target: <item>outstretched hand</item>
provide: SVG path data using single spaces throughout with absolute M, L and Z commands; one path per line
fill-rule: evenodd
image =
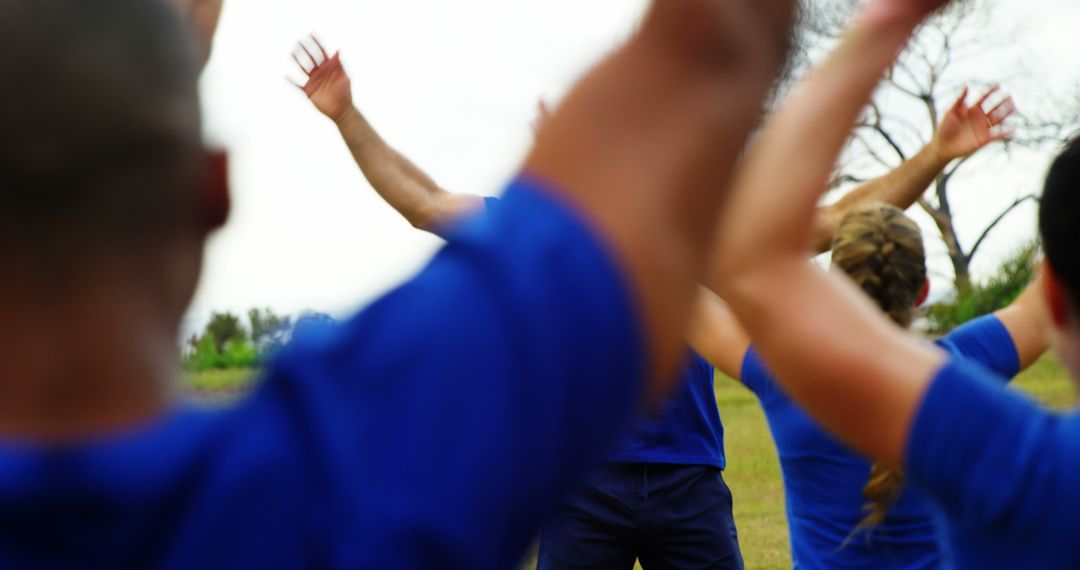
M 339 52 L 330 57 L 319 41 L 312 35 L 310 39 L 317 49 L 317 53 L 313 53 L 303 41 L 298 42 L 298 47 L 303 53 L 303 58 L 298 55 L 298 51 L 294 50 L 292 56 L 297 65 L 308 77 L 304 85 L 293 83 L 306 94 L 316 108 L 323 114 L 336 122 L 340 121 L 352 106 L 351 82 L 341 63 Z
M 935 136 L 934 144 L 941 157 L 947 161 L 968 156 L 994 142 L 1010 138 L 1012 134 L 1011 130 L 1003 126 L 1004 121 L 1016 112 L 1016 107 L 1011 96 L 1007 96 L 988 111 L 984 108 L 992 95 L 999 91 L 1000 87 L 994 84 L 974 105 L 968 107 L 966 101 L 969 90 L 965 87 L 959 98 L 942 119 Z

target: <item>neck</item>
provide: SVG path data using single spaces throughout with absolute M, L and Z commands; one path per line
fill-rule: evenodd
M 0 290 L 0 362 L 4 362 L 5 372 L 0 378 L 0 439 L 46 443 L 64 443 L 121 432 L 157 417 L 168 405 L 170 390 L 177 368 L 176 321 L 154 303 L 145 286 L 131 279 L 103 279 L 58 292 Z

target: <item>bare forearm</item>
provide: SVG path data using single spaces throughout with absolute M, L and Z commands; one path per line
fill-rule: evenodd
M 841 221 L 851 212 L 865 205 L 877 202 L 888 204 L 901 209 L 907 209 L 919 199 L 930 185 L 943 171 L 948 163 L 936 148 L 935 143 L 930 143 L 918 153 L 887 174 L 861 185 L 834 204 L 821 208 L 818 215 L 818 223 L 815 228 L 814 249 L 818 254 L 829 249 Z
M 686 338 L 688 344 L 718 370 L 729 377 L 740 380 L 742 362 L 750 345 L 750 340 L 744 329 L 724 302 L 711 291 L 704 287 L 699 287 L 698 299 Z
M 356 107 L 350 107 L 336 122 L 341 134 L 363 174 L 375 191 L 392 207 L 416 228 L 429 230 L 445 221 L 439 218 L 448 215 L 442 206 L 449 194 L 438 186 L 427 174 L 386 143 Z
M 1052 324 L 1042 289 L 1044 285 L 1041 273 L 1010 306 L 996 312 L 995 315 L 1007 329 L 1012 338 L 1018 354 L 1020 370 L 1026 369 L 1045 354 L 1050 349 L 1050 334 Z

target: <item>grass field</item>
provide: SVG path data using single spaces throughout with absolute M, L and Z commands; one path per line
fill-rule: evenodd
M 718 375 L 716 383 L 716 394 L 725 429 L 725 441 L 728 463 L 725 477 L 732 490 L 735 501 L 735 514 L 743 553 L 748 570 L 791 568 L 784 511 L 784 498 L 779 466 L 772 440 L 763 413 L 754 396 L 735 382 Z M 1027 371 L 1016 381 L 1016 387 L 1054 408 L 1066 408 L 1074 402 L 1074 395 L 1065 373 L 1056 359 L 1049 355 Z M 188 392 L 200 399 L 215 400 L 234 397 L 251 387 L 252 370 L 200 372 L 187 376 Z
M 255 370 L 241 369 L 233 369 L 229 370 L 211 370 L 199 372 L 186 373 L 184 390 L 187 395 L 197 400 L 214 402 L 229 401 L 247 392 L 252 385 L 256 374 Z

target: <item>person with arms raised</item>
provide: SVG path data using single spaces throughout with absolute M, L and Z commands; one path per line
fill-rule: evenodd
M 682 388 L 669 400 L 659 417 L 641 419 L 635 429 L 608 455 L 606 464 L 591 476 L 587 486 L 568 501 L 541 535 L 539 567 L 543 569 L 574 565 L 609 568 L 632 567 L 636 558 L 647 568 L 704 565 L 720 568 L 740 568 L 742 564 L 732 509 L 732 497 L 720 471 L 726 467 L 722 423 L 715 400 L 712 365 L 692 350 L 679 373 Z M 372 188 L 414 226 L 440 235 L 471 214 L 497 206 L 497 200 L 445 191 L 427 174 L 384 140 L 354 104 L 351 82 L 338 53 L 330 54 L 315 37 L 299 43 L 293 55 L 307 79 L 300 87 L 319 111 L 334 122 Z M 995 87 L 970 108 L 962 97 L 943 119 L 932 142 L 894 171 L 859 187 L 834 204 L 818 209 L 815 240 L 827 248 L 842 217 L 863 205 L 879 200 L 907 207 L 913 203 L 952 160 L 966 156 L 997 139 L 986 131 L 1000 124 L 1013 112 L 1008 98 L 989 112 L 983 108 Z M 538 124 L 542 124 L 546 109 L 542 104 Z M 617 506 L 609 498 L 619 497 Z
M 714 283 L 754 342 L 755 349 L 785 392 L 806 412 L 846 444 L 890 468 L 902 470 L 909 484 L 930 500 L 939 511 L 955 568 L 1076 568 L 1080 560 L 1074 537 L 1080 521 L 1074 509 L 1080 490 L 1080 425 L 1075 414 L 1059 415 L 1044 410 L 1020 395 L 1001 388 L 997 373 L 982 366 L 951 357 L 941 348 L 912 338 L 882 315 L 845 276 L 824 272 L 806 261 L 814 225 L 813 211 L 859 110 L 930 4 L 874 0 L 836 50 L 770 122 L 742 165 L 722 227 Z M 1080 291 L 1072 247 L 1078 238 L 1075 220 L 1080 208 L 1075 190 L 1080 178 L 1080 148 L 1074 142 L 1055 162 L 1048 177 L 1039 217 L 1046 257 L 1041 283 L 1061 356 L 1074 378 L 1080 371 L 1075 356 L 1080 350 L 1076 304 Z M 781 171 L 773 166 L 781 161 L 789 166 Z
M 757 396 L 765 412 L 777 448 L 783 475 L 792 557 L 795 568 L 857 568 L 930 569 L 948 567 L 948 551 L 935 520 L 932 504 L 917 491 L 905 488 L 903 472 L 865 459 L 831 436 L 792 401 L 750 345 L 749 336 L 724 303 L 710 291 L 702 289 L 698 312 L 689 336 L 691 344 L 723 373 L 741 382 Z M 849 276 L 897 326 L 910 326 L 918 302 L 927 293 L 925 261 L 921 232 L 914 222 L 894 207 L 873 203 L 849 215 L 841 224 L 832 255 L 833 267 Z M 1049 348 L 1048 319 L 1040 294 L 1042 281 L 1037 279 L 1010 307 L 968 323 L 936 342 L 953 357 L 976 363 L 999 375 L 1002 384 L 1030 365 Z
M 868 461 L 831 437 L 789 398 L 751 347 L 749 336 L 724 303 L 709 290 L 702 287 L 698 310 L 687 336 L 691 345 L 722 373 L 743 383 L 761 402 L 777 447 L 783 473 L 792 556 L 796 568 L 939 568 L 947 560 L 929 503 L 915 491 L 904 490 L 902 473 Z M 882 203 L 866 203 L 845 216 L 837 229 L 831 252 L 833 266 L 856 282 L 897 325 L 907 327 L 928 290 L 922 235 L 916 223 L 898 209 Z M 1010 379 L 1049 349 L 1038 284 L 1033 284 L 1015 304 L 999 313 L 967 324 L 938 342 L 954 356 L 977 362 Z M 931 143 L 915 157 L 874 183 L 887 185 L 910 204 L 951 160 L 961 159 L 1008 134 L 1001 126 L 1015 109 L 1009 97 L 986 111 L 984 105 L 996 90 L 994 86 L 969 108 L 966 88 L 941 122 Z M 821 243 L 819 221 L 812 240 L 815 246 Z M 860 189 L 840 201 L 859 201 Z
M 228 197 L 220 162 L 206 160 L 200 135 L 196 51 L 177 14 L 164 1 L 121 0 L 0 1 L 0 79 L 20 87 L 0 94 L 1 140 L 0 279 L 0 354 L 7 367 L 0 383 L 0 567 L 195 568 L 506 568 L 521 555 L 545 516 L 617 435 L 639 401 L 656 401 L 670 391 L 692 298 L 726 183 L 786 51 L 793 2 L 653 1 L 640 33 L 582 80 L 542 133 L 497 213 L 457 227 L 445 247 L 420 273 L 335 330 L 300 339 L 270 362 L 254 395 L 229 410 L 196 411 L 173 401 L 179 324 L 198 282 L 206 238 L 228 217 Z M 458 343 L 435 343 L 447 330 L 464 331 Z M 490 355 L 481 361 L 461 357 L 476 348 Z M 665 152 L 637 141 L 663 140 Z

